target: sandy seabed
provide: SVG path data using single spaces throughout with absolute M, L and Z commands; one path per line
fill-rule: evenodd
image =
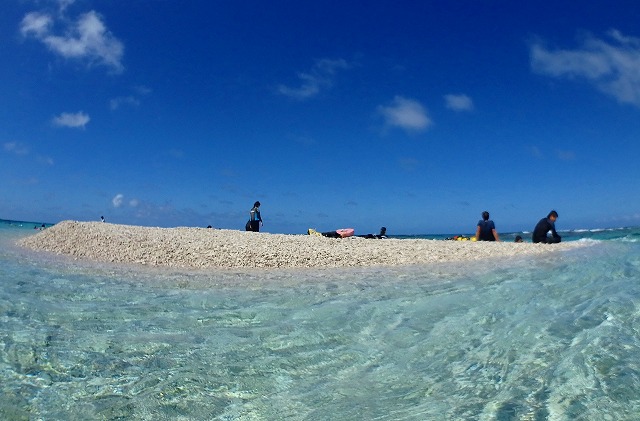
M 450 241 L 419 239 L 368 239 L 356 237 L 337 239 L 315 236 L 260 233 L 232 230 L 185 227 L 171 228 L 161 228 L 121 225 L 98 222 L 63 221 L 32 236 L 20 240 L 17 244 L 38 251 L 44 251 L 103 262 L 124 263 L 186 268 L 296 268 L 390 266 L 453 262 L 543 254 L 573 248 L 581 245 L 575 242 L 550 245 L 525 243 Z

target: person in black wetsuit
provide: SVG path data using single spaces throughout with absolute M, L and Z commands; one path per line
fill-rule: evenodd
M 499 236 L 495 228 L 495 225 L 493 221 L 489 219 L 489 211 L 482 211 L 482 217 L 483 219 L 479 221 L 477 225 L 476 236 L 475 235 L 477 241 L 500 241 Z
M 250 219 L 247 223 L 245 227 L 246 231 L 259 232 L 260 227 L 263 223 L 260 212 L 260 208 L 261 204 L 259 201 L 256 201 L 253 206 L 253 207 L 250 211 Z
M 357 236 L 359 237 L 373 239 L 382 239 L 387 238 L 386 233 L 386 227 L 381 227 L 379 235 L 370 234 L 362 235 Z
M 532 236 L 532 243 L 561 243 L 561 237 L 557 233 L 555 227 L 555 222 L 558 217 L 558 213 L 554 210 L 552 210 L 547 217 L 540 220 L 535 227 Z M 552 236 L 548 238 L 547 233 L 551 231 Z

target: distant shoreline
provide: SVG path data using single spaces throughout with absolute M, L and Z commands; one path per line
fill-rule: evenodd
M 159 228 L 121 225 L 98 222 L 63 221 L 52 227 L 17 241 L 18 245 L 37 251 L 42 251 L 102 262 L 125 263 L 182 268 L 301 268 L 392 266 L 471 261 L 493 258 L 509 258 L 552 253 L 582 246 L 577 242 L 552 245 L 524 243 L 451 241 L 420 239 L 367 239 L 355 237 L 336 239 L 304 235 L 257 233 L 243 231 L 201 228 Z
M 32 225 L 41 226 L 44 224 L 47 228 L 55 225 L 54 223 L 42 222 L 32 221 L 10 220 L 0 218 L 0 223 L 5 224 L 12 226 L 30 226 Z

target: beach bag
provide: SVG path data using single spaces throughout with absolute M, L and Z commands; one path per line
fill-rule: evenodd
M 246 223 L 245 228 L 245 230 L 248 231 L 252 231 L 251 222 L 251 220 L 250 220 Z

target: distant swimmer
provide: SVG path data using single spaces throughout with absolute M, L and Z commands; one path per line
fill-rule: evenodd
M 106 222 L 104 216 L 99 217 L 101 218 L 101 222 Z
M 522 243 L 523 241 L 523 240 L 522 236 L 518 235 L 515 238 L 515 242 L 518 243 Z
M 495 225 L 493 221 L 489 219 L 489 211 L 482 211 L 482 220 L 479 220 L 477 227 L 475 238 L 478 241 L 500 241 L 499 236 L 496 230 Z
M 558 213 L 553 209 L 546 218 L 542 218 L 536 225 L 532 234 L 532 243 L 561 243 L 561 237 L 557 233 L 555 227 L 555 222 L 558 217 Z M 547 233 L 551 231 L 552 236 L 548 238 Z

